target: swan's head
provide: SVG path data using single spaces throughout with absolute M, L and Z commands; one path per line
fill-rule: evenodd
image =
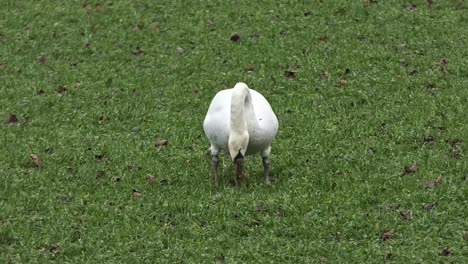
M 229 139 L 228 146 L 230 155 L 233 161 L 237 158 L 243 158 L 245 155 L 247 148 L 249 140 L 249 135 L 247 131 L 243 132 L 245 133 L 231 133 Z

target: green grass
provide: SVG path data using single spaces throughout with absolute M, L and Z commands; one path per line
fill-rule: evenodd
M 405 7 L 405 1 L 251 1 L 66 1 L 15 1 L 5 0 L 0 11 L 0 117 L 6 121 L 12 113 L 18 117 L 20 124 L 0 123 L 0 262 L 5 263 L 254 263 L 468 263 L 468 118 L 468 2 L 455 0 L 436 1 L 432 4 L 418 0 L 414 10 Z M 234 187 L 228 184 L 234 170 L 227 156 L 222 157 L 221 188 L 211 186 L 211 160 L 205 153 L 209 145 L 202 130 L 202 122 L 210 101 L 218 90 L 231 87 L 240 80 L 261 92 L 270 102 L 280 121 L 280 132 L 271 151 L 273 186 L 264 185 L 260 157 L 247 158 L 248 179 L 246 186 Z M 405 174 L 403 167 L 415 164 L 420 168 L 415 174 Z M 29 154 L 38 155 L 42 167 L 35 168 Z M 169 145 L 156 148 L 155 141 L 166 138 Z M 283 73 L 288 70 L 296 71 L 295 77 L 287 78 Z M 234 43 L 230 38 L 236 32 L 241 39 Z M 152 183 L 144 179 L 149 174 L 156 176 Z M 339 80 L 347 80 L 346 86 L 336 87 Z M 328 78 L 320 78 L 321 71 L 329 72 Z M 382 240 L 383 232 L 392 237 Z M 427 205 L 434 202 L 436 206 L 430 210 Z M 58 93 L 60 85 L 67 91 Z M 254 71 L 245 71 L 252 64 Z M 46 63 L 38 62 L 43 55 Z M 134 189 L 142 195 L 132 195 Z

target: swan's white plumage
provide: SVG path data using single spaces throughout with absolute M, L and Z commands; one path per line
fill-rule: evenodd
M 239 83 L 232 89 L 228 89 L 218 92 L 213 99 L 210 106 L 203 125 L 205 133 L 213 147 L 212 151 L 221 150 L 229 153 L 228 145 L 230 133 L 231 99 L 234 89 L 241 89 L 246 86 L 250 94 L 253 108 L 254 116 L 246 116 L 248 126 L 249 140 L 246 155 L 260 153 L 269 148 L 277 133 L 278 129 L 278 120 L 267 100 L 258 92 L 249 88 L 243 83 Z
M 278 120 L 267 100 L 258 92 L 249 88 L 245 83 L 237 83 L 234 88 L 220 91 L 216 94 L 211 103 L 203 124 L 204 130 L 207 137 L 211 144 L 211 152 L 214 158 L 218 155 L 219 151 L 222 150 L 230 154 L 233 161 L 239 153 L 243 156 L 260 153 L 264 159 L 268 159 L 270 152 L 271 145 L 278 131 Z M 215 168 L 215 174 L 217 174 L 217 168 Z

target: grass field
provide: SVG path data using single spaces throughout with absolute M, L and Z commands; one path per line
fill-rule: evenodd
M 468 263 L 468 2 L 460 0 L 430 1 L 313 1 L 3 1 L 0 13 L 0 263 L 385 263 Z M 218 90 L 233 87 L 238 80 L 261 92 L 270 102 L 280 121 L 280 131 L 271 151 L 273 185 L 264 185 L 260 157 L 247 157 L 247 184 L 232 187 L 233 166 L 227 156 L 222 156 L 220 188 L 212 186 L 211 158 L 205 154 L 209 146 L 201 127 L 209 103 Z

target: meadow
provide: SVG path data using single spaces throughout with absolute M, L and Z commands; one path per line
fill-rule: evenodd
M 0 263 L 468 263 L 468 2 L 460 0 L 428 1 L 357 0 L 353 1 L 147 1 L 139 0 L 21 1 L 3 0 L 0 12 L 0 237 Z M 281 126 L 271 152 L 271 186 L 264 184 L 260 157 L 246 157 L 247 180 L 243 186 L 232 185 L 233 167 L 228 155 L 221 156 L 220 187 L 213 186 L 210 156 L 202 125 L 209 103 L 218 90 L 232 88 L 240 80 L 267 97 L 278 117 Z

